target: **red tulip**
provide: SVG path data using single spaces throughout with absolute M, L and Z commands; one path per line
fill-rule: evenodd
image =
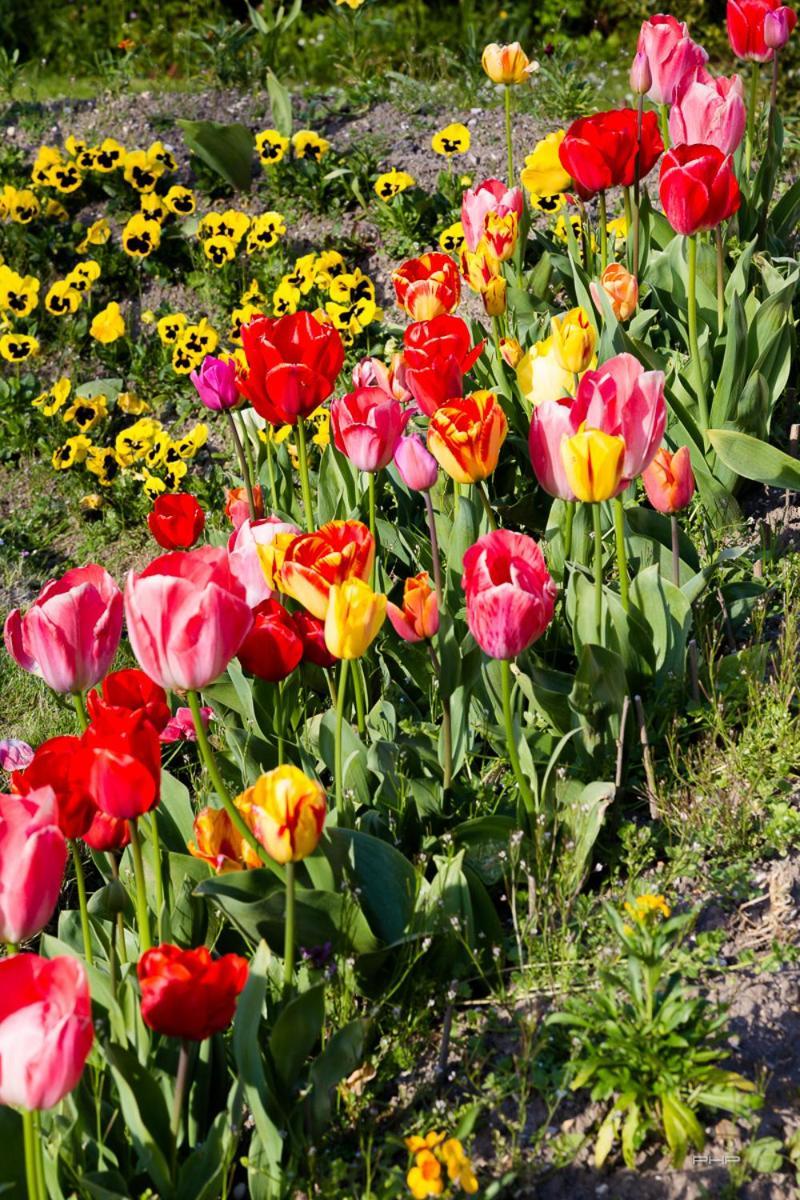
M 57 903 L 63 879 L 67 856 L 65 838 L 58 825 L 58 807 L 55 794 L 50 787 L 38 787 L 23 795 L 0 795 L 0 941 L 15 944 L 40 932 L 49 921 Z M 4 1082 L 0 1076 L 0 1093 Z
M 708 61 L 708 53 L 688 36 L 688 26 L 670 15 L 656 14 L 643 22 L 638 40 L 637 53 L 645 58 L 649 68 L 650 82 L 648 88 L 643 89 L 651 100 L 658 104 L 672 105 L 683 83 Z
M 239 528 L 245 520 L 249 519 L 249 504 L 244 486 L 226 489 L 226 501 L 224 509 L 225 514 L 235 529 Z M 264 518 L 264 507 L 262 490 L 260 485 L 256 484 L 253 488 L 254 505 L 257 519 Z
M 24 771 L 16 771 L 11 778 L 12 790 L 19 795 L 28 795 L 42 789 L 52 789 L 57 803 L 57 824 L 64 837 L 69 839 L 82 838 L 90 827 L 96 813 L 96 806 L 87 790 L 85 776 L 80 765 L 81 739 L 74 736 L 62 736 L 47 740 L 38 747 L 31 763 Z
M 140 666 L 151 678 L 167 689 L 199 690 L 214 681 L 236 654 L 252 624 L 252 617 L 244 589 L 232 573 L 226 550 L 214 547 L 202 547 L 191 551 L 168 554 L 155 559 L 141 573 L 129 572 L 125 588 L 125 610 L 130 644 Z
M 461 221 L 467 249 L 473 253 L 477 251 L 479 244 L 487 231 L 487 221 L 491 214 L 501 218 L 512 215 L 519 221 L 523 210 L 523 195 L 520 187 L 509 188 L 503 181 L 491 177 L 475 187 L 464 192 L 462 200 Z
M 99 852 L 120 851 L 128 845 L 130 840 L 130 826 L 127 820 L 113 817 L 96 808 L 90 828 L 83 834 L 83 841 L 91 848 Z
M 197 541 L 205 526 L 205 513 L 193 495 L 177 493 L 159 495 L 155 500 L 153 509 L 148 516 L 149 529 L 156 542 L 165 550 L 175 550 L 188 549 Z
M 81 739 L 81 770 L 85 772 L 86 789 L 98 809 L 117 819 L 133 820 L 154 808 L 160 799 L 161 755 L 159 735 L 142 711 L 119 716 L 105 713 L 86 730 Z
M 460 300 L 460 282 L 457 269 L 449 255 L 439 252 L 429 252 L 404 263 L 392 273 L 392 278 L 397 303 L 413 321 L 430 319 L 453 312 Z
M 637 147 L 639 151 L 638 169 L 639 179 L 644 178 L 656 163 L 664 148 L 655 112 L 649 111 L 643 115 L 640 147 L 637 138 L 638 113 L 633 109 L 624 108 L 577 119 L 571 124 L 559 148 L 559 161 L 575 182 L 575 189 L 582 198 L 587 199 L 612 187 L 633 185 L 636 169 Z
M 797 14 L 789 7 L 781 4 L 779 0 L 727 0 L 727 29 L 729 39 L 734 55 L 741 59 L 757 62 L 771 61 L 774 53 L 773 45 L 777 42 L 776 48 L 780 48 L 788 38 L 797 22 Z M 774 17 L 777 17 L 777 27 L 781 34 L 776 39 Z M 765 38 L 765 25 L 767 34 Z
M 386 467 L 391 460 L 405 428 L 413 413 L 404 410 L 395 398 L 378 387 L 363 387 L 340 398 L 335 398 L 331 404 L 331 423 L 336 447 L 359 470 L 373 473 Z
M 479 645 L 491 658 L 513 659 L 541 636 L 553 617 L 557 588 L 548 571 L 540 548 L 531 537 L 507 530 L 495 530 L 480 538 L 464 555 L 462 585 L 465 591 L 468 628 Z
M 695 491 L 695 480 L 691 465 L 690 453 L 688 446 L 682 446 L 673 454 L 664 448 L 660 449 L 642 475 L 642 479 L 648 499 L 653 507 L 661 513 L 670 515 L 683 509 L 688 505 Z
M 275 599 L 266 599 L 254 611 L 254 622 L 237 655 L 243 668 L 257 677 L 273 683 L 281 681 L 294 671 L 303 657 L 303 641 L 286 609 Z
M 404 345 L 405 383 L 422 412 L 429 416 L 440 406 L 463 395 L 463 377 L 472 369 L 483 350 L 485 341 L 473 346 L 469 328 L 460 317 L 443 315 L 411 324 L 404 333 Z
M 4 633 L 6 649 L 22 668 L 43 678 L 55 692 L 81 692 L 98 682 L 106 673 L 116 653 L 122 629 L 122 597 L 114 580 L 102 567 L 92 564 L 85 567 L 69 570 L 60 579 L 48 583 L 23 617 L 16 608 L 6 618 Z
M 26 953 L 10 956 L 0 961 L 0 1104 L 33 1111 L 55 1107 L 77 1085 L 92 1046 L 94 1034 L 89 986 L 85 968 L 76 958 L 66 956 L 49 959 Z
M 253 609 L 273 595 L 273 589 L 267 584 L 258 548 L 272 545 L 280 535 L 289 534 L 296 535 L 301 532 L 294 524 L 282 521 L 277 517 L 271 516 L 253 523 L 248 518 L 241 523 L 228 540 L 228 553 L 231 572 L 245 590 L 248 605 Z
M 307 661 L 321 668 L 329 668 L 335 665 L 338 659 L 329 652 L 326 645 L 324 633 L 325 621 L 301 609 L 289 615 L 303 643 L 303 661 Z
M 87 694 L 87 709 L 91 721 L 98 720 L 103 715 L 124 715 L 131 712 L 141 712 L 159 733 L 170 720 L 171 714 L 165 690 L 154 682 L 143 672 L 134 667 L 110 673 L 104 680 L 102 686 L 102 696 L 93 690 Z
M 248 973 L 248 960 L 234 954 L 226 954 L 214 960 L 206 947 L 184 950 L 168 943 L 147 951 L 140 959 L 137 969 L 141 992 L 141 1011 L 144 1022 L 157 1033 L 186 1040 L 201 1041 L 225 1029 L 232 1020 L 238 996 L 246 984 Z
M 403 640 L 413 643 L 432 638 L 437 632 L 439 627 L 439 613 L 436 596 L 425 571 L 416 576 L 406 579 L 404 585 L 403 599 L 401 608 L 391 602 L 387 603 L 387 616 L 395 631 Z
M 669 223 L 676 232 L 689 236 L 701 231 L 713 229 L 738 210 L 741 198 L 731 156 L 726 156 L 717 147 L 708 145 L 681 145 L 669 150 L 662 161 L 659 182 L 659 196 Z
M 273 425 L 295 424 L 315 410 L 332 392 L 344 361 L 344 348 L 340 334 L 332 325 L 320 323 L 310 312 L 300 311 L 277 318 L 259 317 L 242 327 L 241 335 L 249 373 L 237 382 L 240 390 L 259 414 Z

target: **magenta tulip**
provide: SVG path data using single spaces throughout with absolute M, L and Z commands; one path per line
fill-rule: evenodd
M 34 756 L 33 748 L 27 743 L 20 739 L 14 738 L 0 740 L 0 768 L 7 773 L 25 770 L 33 760 Z
M 244 588 L 234 575 L 225 548 L 202 547 L 195 550 L 164 555 L 154 560 L 141 573 L 129 572 L 125 588 L 125 612 L 131 648 L 142 670 L 153 680 L 168 689 L 198 690 L 213 682 L 236 654 L 251 627 L 253 619 Z
M 59 827 L 57 798 L 51 787 L 39 787 L 24 795 L 0 795 L 0 941 L 15 944 L 40 932 L 51 918 L 59 897 L 67 856 L 66 841 Z
M 100 681 L 107 672 L 117 651 L 122 628 L 122 596 L 113 578 L 100 566 L 91 564 L 67 571 L 62 577 L 47 584 L 23 617 L 18 608 L 9 613 L 5 623 L 4 634 L 6 649 L 22 668 L 43 678 L 53 690 L 62 693 L 83 691 Z
M 373 473 L 387 466 L 392 458 L 405 428 L 413 413 L 404 410 L 396 399 L 380 387 L 365 387 L 335 399 L 331 402 L 331 423 L 336 447 L 357 469 Z
M 89 985 L 85 969 L 77 959 L 65 956 L 47 959 L 28 953 L 11 956 L 0 961 L 0 1104 L 22 1108 L 31 1111 L 52 1108 L 74 1089 L 80 1078 L 94 1038 Z
M 179 707 L 173 716 L 160 734 L 160 742 L 169 744 L 181 741 L 197 741 L 197 735 L 191 710 L 187 707 Z M 203 728 L 207 729 L 210 722 L 214 716 L 213 709 L 209 706 L 204 706 L 199 709 Z
M 715 146 L 726 155 L 732 154 L 738 147 L 744 135 L 747 117 L 742 80 L 739 76 L 712 78 L 704 70 L 682 85 L 670 112 L 669 129 L 672 145 L 691 144 L 703 144 Z
M 273 595 L 272 589 L 267 585 L 257 547 L 271 545 L 280 534 L 299 534 L 300 530 L 293 524 L 282 521 L 277 517 L 272 516 L 252 523 L 249 519 L 244 520 L 228 539 L 228 555 L 232 573 L 245 590 L 248 605 L 253 609 Z
M 619 493 L 650 464 L 661 444 L 666 424 L 665 377 L 662 371 L 647 371 L 632 354 L 623 353 L 608 360 L 596 370 L 588 370 L 582 377 L 569 415 L 573 434 L 583 426 L 625 439 L 625 449 Z
M 481 538 L 464 553 L 462 585 L 466 595 L 467 623 L 474 639 L 488 656 L 500 659 L 510 659 L 516 657 L 542 635 L 553 617 L 557 588 L 547 569 L 542 551 L 532 537 L 507 530 L 494 530 Z
M 437 461 L 428 450 L 422 438 L 417 434 L 411 434 L 401 439 L 395 451 L 394 462 L 400 475 L 407 487 L 415 491 L 426 491 L 433 487 L 437 480 L 439 467 Z
M 563 437 L 570 437 L 576 430 L 572 427 L 571 414 L 573 401 L 569 398 L 558 400 L 548 400 L 534 408 L 529 434 L 529 452 L 534 473 L 541 487 L 550 495 L 570 502 L 576 498 L 569 484 L 562 460 L 561 445 Z
M 202 403 L 210 410 L 215 411 L 229 410 L 241 403 L 242 398 L 236 386 L 236 368 L 233 360 L 223 360 L 207 355 L 204 359 L 199 371 L 192 372 L 190 378 Z
M 650 72 L 651 82 L 646 95 L 657 104 L 672 104 L 683 82 L 708 61 L 708 53 L 688 36 L 688 27 L 671 15 L 657 14 L 643 22 L 636 51 L 646 57 Z

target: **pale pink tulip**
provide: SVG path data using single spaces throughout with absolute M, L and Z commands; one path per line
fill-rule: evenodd
M 573 401 L 569 398 L 558 400 L 548 400 L 534 408 L 529 433 L 529 452 L 534 473 L 541 487 L 550 495 L 566 501 L 575 500 L 575 496 L 569 485 L 562 461 L 561 450 L 562 438 L 571 436 L 574 432 L 571 421 L 571 410 Z
M 665 379 L 662 371 L 647 371 L 632 354 L 623 353 L 608 360 L 597 369 L 587 371 L 581 379 L 570 413 L 571 432 L 576 433 L 583 424 L 589 429 L 600 430 L 612 436 L 620 436 L 626 441 L 620 492 L 649 465 L 661 445 L 666 424 Z
M 695 77 L 684 82 L 670 111 L 669 122 L 670 137 L 673 145 L 701 143 L 714 146 L 727 155 L 735 151 L 743 138 L 746 124 L 746 110 L 743 85 L 740 76 L 713 78 L 702 70 Z
M 49 581 L 23 617 L 18 608 L 9 613 L 5 623 L 4 634 L 6 649 L 22 668 L 43 678 L 54 691 L 65 693 L 83 691 L 100 681 L 107 672 L 117 651 L 122 628 L 122 598 L 119 588 L 108 572 L 97 564 L 68 570 L 59 580 Z
M 411 434 L 401 439 L 395 451 L 394 462 L 403 481 L 411 490 L 426 491 L 433 487 L 438 477 L 438 462 L 428 450 L 422 438 L 417 434 Z
M 57 798 L 51 787 L 40 787 L 24 795 L 0 795 L 0 942 L 15 944 L 40 932 L 51 918 L 59 897 L 67 856 L 66 841 L 59 827 Z

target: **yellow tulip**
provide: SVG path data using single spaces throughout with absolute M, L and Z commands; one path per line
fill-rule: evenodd
M 355 659 L 362 656 L 377 635 L 386 617 L 387 596 L 373 592 L 369 584 L 358 578 L 350 578 L 340 585 L 334 585 L 330 590 L 324 629 L 326 647 L 331 654 L 340 659 Z
M 561 366 L 574 374 L 580 374 L 589 366 L 595 350 L 596 336 L 594 329 L 585 310 L 581 307 L 576 307 L 560 317 L 552 317 L 551 324 L 554 350 Z
M 484 71 L 493 83 L 506 85 L 517 84 L 525 81 L 531 69 L 531 63 L 518 41 L 507 45 L 490 44 L 485 47 L 481 60 Z
M 621 481 L 625 446 L 624 438 L 607 434 L 599 430 L 581 428 L 578 433 L 562 440 L 561 449 L 562 461 L 569 485 L 578 500 L 594 503 L 609 499 L 615 495 Z
M 326 797 L 322 786 L 292 765 L 282 765 L 260 776 L 254 785 L 236 798 L 235 804 L 247 825 L 272 859 L 281 864 L 300 861 L 314 852 L 322 834 L 326 813 Z
M 556 401 L 572 393 L 574 386 L 574 376 L 572 372 L 564 369 L 555 350 L 553 337 L 541 340 L 528 349 L 516 365 L 517 382 L 524 397 L 533 408 L 548 401 Z
M 568 191 L 572 186 L 572 180 L 561 164 L 559 156 L 559 148 L 565 136 L 565 130 L 559 130 L 549 134 L 538 142 L 531 153 L 525 158 L 525 166 L 521 173 L 521 180 L 525 188 L 535 197 L 547 197 Z

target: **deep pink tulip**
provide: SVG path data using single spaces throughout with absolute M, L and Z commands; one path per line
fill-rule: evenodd
M 244 520 L 229 538 L 228 545 L 229 561 L 232 573 L 245 590 L 248 605 L 254 609 L 265 600 L 272 597 L 273 591 L 267 584 L 258 554 L 258 547 L 272 544 L 277 536 L 284 533 L 299 534 L 300 530 L 291 523 L 282 521 L 277 517 L 271 516 L 263 520 L 252 522 L 248 519 Z
M 688 36 L 688 26 L 671 15 L 657 14 L 643 22 L 636 51 L 646 56 L 650 71 L 651 83 L 646 95 L 655 103 L 672 105 L 683 81 L 708 61 L 708 53 Z
M 797 21 L 797 14 L 787 6 L 781 6 L 776 9 L 767 13 L 764 18 L 764 24 L 763 28 L 765 45 L 772 50 L 781 50 L 787 43 Z
M 11 956 L 0 961 L 0 1104 L 32 1111 L 52 1108 L 74 1089 L 80 1078 L 94 1038 L 89 985 L 84 966 L 76 958 L 65 956 L 48 959 L 26 953 Z
M 520 187 L 509 188 L 503 181 L 496 178 L 489 178 L 476 187 L 463 192 L 461 219 L 466 245 L 471 252 L 475 252 L 485 231 L 487 218 L 491 212 L 501 217 L 513 212 L 519 219 L 523 210 L 523 197 Z
M 662 371 L 647 371 L 632 354 L 622 353 L 608 360 L 597 369 L 587 371 L 582 377 L 570 413 L 572 432 L 576 433 L 582 424 L 591 429 L 597 429 L 613 436 L 620 436 L 626 441 L 620 492 L 650 464 L 661 444 L 666 423 L 665 378 Z
M 534 408 L 529 434 L 529 451 L 534 472 L 541 487 L 550 495 L 571 502 L 576 498 L 569 484 L 562 460 L 561 449 L 562 438 L 576 432 L 571 423 L 571 411 L 573 402 L 569 397 L 556 401 L 552 400 L 546 401 Z
M 553 617 L 557 588 L 547 569 L 541 549 L 530 536 L 505 530 L 493 530 L 482 537 L 464 553 L 462 583 L 466 596 L 467 623 L 474 639 L 488 656 L 500 659 L 513 659 L 541 636 Z
M 428 450 L 422 438 L 417 434 L 411 434 L 401 439 L 395 451 L 394 462 L 400 475 L 407 487 L 416 491 L 426 491 L 433 487 L 437 480 L 439 467 L 435 458 Z
M 208 354 L 204 359 L 199 371 L 194 371 L 189 375 L 201 401 L 206 408 L 213 411 L 224 411 L 235 407 L 241 403 L 242 398 L 236 386 L 236 366 L 232 360 L 222 360 Z
M 386 467 L 392 458 L 412 413 L 404 410 L 398 401 L 389 393 L 378 387 L 365 387 L 333 400 L 331 404 L 331 423 L 336 447 L 359 470 L 373 473 Z
M 172 743 L 180 741 L 196 741 L 197 736 L 191 711 L 188 707 L 179 707 L 161 733 L 160 738 L 161 743 Z M 214 716 L 213 709 L 209 706 L 203 706 L 200 710 L 201 721 L 205 730 Z
M 140 573 L 130 572 L 125 584 L 125 612 L 131 648 L 141 668 L 151 679 L 170 690 L 202 689 L 217 678 L 235 655 L 251 627 L 253 619 L 244 588 L 234 576 L 226 549 L 206 546 L 187 552 L 177 552 L 161 556 L 152 562 Z
M 0 942 L 17 943 L 40 932 L 48 922 L 54 911 L 62 884 L 67 855 L 66 841 L 59 827 L 57 798 L 51 787 L 40 787 L 24 795 L 0 795 Z
M 742 79 L 738 76 L 712 78 L 704 70 L 683 84 L 671 109 L 669 119 L 670 137 L 673 145 L 690 144 L 703 144 L 715 146 L 726 155 L 731 154 L 737 149 L 744 135 L 747 117 Z
M 62 577 L 47 584 L 23 617 L 18 608 L 9 613 L 5 623 L 4 634 L 6 649 L 22 668 L 43 678 L 54 691 L 65 693 L 83 691 L 97 683 L 107 672 L 117 651 L 122 629 L 122 598 L 119 588 L 108 572 L 97 564 L 68 570 Z

